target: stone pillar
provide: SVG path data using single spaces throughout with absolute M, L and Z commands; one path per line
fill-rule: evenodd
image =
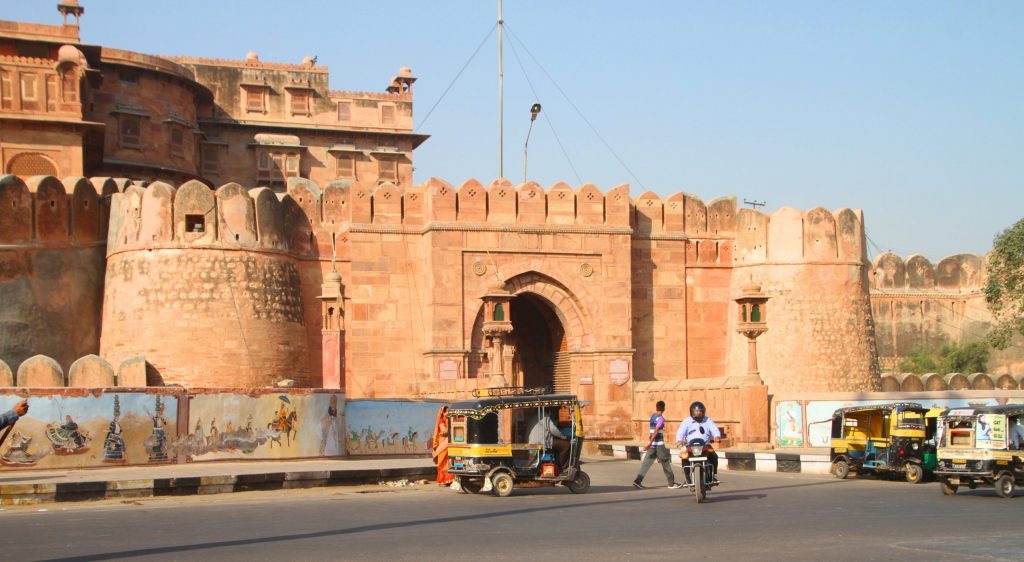
M 326 275 L 319 298 L 322 306 L 322 387 L 326 389 L 344 389 L 344 302 L 340 276 L 334 268 L 332 263 L 332 271 Z

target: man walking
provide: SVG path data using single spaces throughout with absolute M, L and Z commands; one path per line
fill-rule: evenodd
M 641 450 L 645 452 L 639 472 L 632 484 L 637 488 L 644 488 L 642 482 L 644 477 L 656 459 L 661 465 L 664 472 L 670 489 L 677 489 L 683 486 L 675 482 L 674 475 L 671 465 L 671 455 L 664 442 L 664 435 L 665 421 L 664 417 L 665 405 L 664 401 L 658 401 L 656 405 L 656 412 L 650 416 L 649 442 Z

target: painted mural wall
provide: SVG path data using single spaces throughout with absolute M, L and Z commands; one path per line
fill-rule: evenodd
M 56 393 L 28 396 L 29 413 L 16 422 L 0 449 L 0 469 L 37 468 L 75 468 L 117 465 L 140 465 L 173 462 L 177 428 L 178 397 L 172 394 L 136 392 L 97 392 L 69 394 Z M 22 398 L 12 394 L 0 395 L 0 411 L 8 411 Z
M 900 402 L 915 402 L 929 408 L 973 408 L 1006 404 L 1024 404 L 1024 391 L 1005 391 L 987 394 L 983 391 L 959 392 L 895 393 L 880 393 L 886 396 L 873 399 L 863 399 L 864 394 L 859 394 L 857 399 L 844 399 L 838 395 L 835 400 L 824 397 L 812 399 L 786 399 L 774 401 L 773 407 L 775 444 L 780 447 L 829 447 L 832 415 L 836 409 L 845 407 Z
M 368 400 L 349 401 L 346 410 L 346 451 L 352 455 L 398 455 L 429 454 L 434 425 L 438 410 L 446 402 L 423 402 Z
M 278 392 L 269 389 L 249 392 L 212 392 L 190 395 L 188 409 L 188 430 L 177 445 L 190 460 L 225 460 L 306 458 L 319 457 L 335 457 L 344 455 L 344 394 L 337 392 L 315 392 L 291 389 L 285 392 Z

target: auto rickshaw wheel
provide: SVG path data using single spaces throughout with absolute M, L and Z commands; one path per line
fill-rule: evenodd
M 1003 474 L 994 481 L 995 490 L 998 496 L 1004 498 L 1010 498 L 1014 495 L 1015 485 L 1014 479 L 1011 475 Z
M 510 495 L 514 486 L 512 477 L 508 473 L 502 472 L 492 475 L 492 484 L 495 495 L 499 497 L 506 497 Z
M 567 486 L 572 493 L 579 494 L 585 493 L 589 490 L 590 484 L 590 477 L 585 472 L 578 470 L 574 479 L 566 484 Z
M 924 478 L 924 470 L 920 465 L 913 463 L 908 463 L 906 466 L 905 474 L 907 482 L 914 484 L 921 483 Z
M 478 479 L 473 479 L 462 477 L 460 480 L 460 486 L 464 493 L 474 494 L 479 493 L 483 486 L 483 482 Z
M 940 485 L 943 495 L 955 495 L 958 488 L 958 484 L 952 484 L 946 479 L 940 480 Z
M 844 460 L 838 460 L 833 463 L 832 470 L 835 477 L 839 479 L 844 479 L 848 476 L 850 468 L 848 462 Z

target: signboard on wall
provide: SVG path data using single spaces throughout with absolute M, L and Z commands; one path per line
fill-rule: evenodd
M 438 367 L 439 380 L 455 380 L 458 378 L 459 366 L 459 362 L 451 359 L 439 360 Z
M 593 385 L 593 376 L 591 375 L 581 375 L 579 379 L 579 384 L 584 385 Z
M 630 377 L 628 360 L 623 358 L 609 360 L 609 374 L 611 382 L 616 385 L 620 386 L 626 383 Z

